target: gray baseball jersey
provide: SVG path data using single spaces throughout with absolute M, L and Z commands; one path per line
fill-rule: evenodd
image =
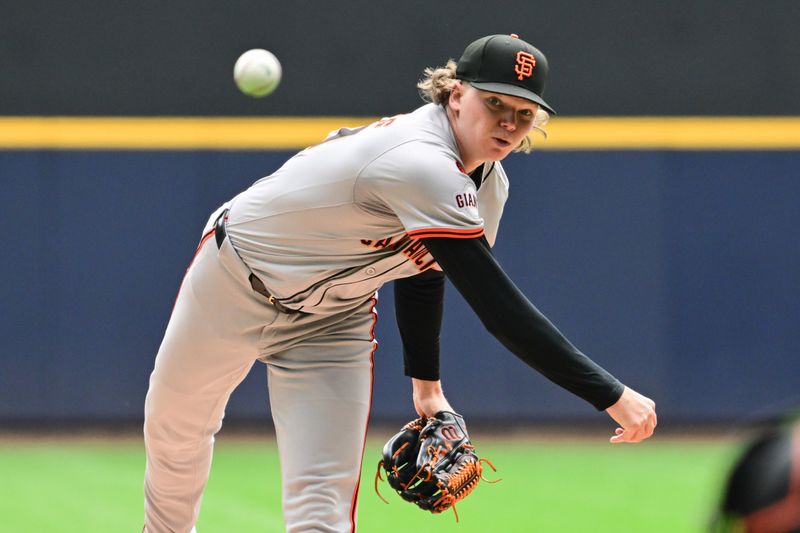
M 363 128 L 338 130 L 320 144 L 300 152 L 271 175 L 260 180 L 215 212 L 207 223 L 201 245 L 183 283 L 155 362 L 146 401 L 144 430 L 147 455 L 145 482 L 145 533 L 190 531 L 196 522 L 211 463 L 214 435 L 219 430 L 230 395 L 257 359 L 267 364 L 270 401 L 280 455 L 284 518 L 287 533 L 355 531 L 357 496 L 371 400 L 376 291 L 383 283 L 438 267 L 420 239 L 433 236 L 474 238 L 483 234 L 493 243 L 508 191 L 508 182 L 500 164 L 486 165 L 480 189 L 461 169 L 457 148 L 444 109 L 428 104 L 410 114 L 382 120 Z M 254 273 L 284 307 L 274 306 L 250 285 Z M 216 223 L 226 207 L 228 212 L 224 233 Z
M 430 104 L 405 115 L 384 119 L 363 128 L 334 131 L 324 142 L 300 152 L 271 175 L 260 180 L 232 201 L 227 223 L 228 237 L 243 260 L 284 306 L 310 313 L 332 313 L 360 304 L 388 280 L 411 276 L 437 266 L 419 240 L 425 237 L 475 237 L 483 234 L 493 244 L 508 191 L 508 180 L 499 162 L 486 166 L 480 190 L 462 170 L 456 144 L 443 107 Z

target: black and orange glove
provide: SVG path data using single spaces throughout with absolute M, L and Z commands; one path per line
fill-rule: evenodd
M 388 483 L 403 499 L 433 513 L 440 513 L 452 507 L 455 512 L 455 504 L 470 494 L 482 477 L 483 462 L 494 468 L 487 459 L 479 459 L 471 442 L 462 416 L 454 412 L 442 411 L 427 419 L 421 418 L 408 423 L 385 444 L 383 451 L 383 458 L 379 463 L 375 481 L 376 491 L 382 468 L 386 473 Z

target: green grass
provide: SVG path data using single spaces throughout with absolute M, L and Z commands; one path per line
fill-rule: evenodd
M 481 454 L 493 461 L 499 472 L 487 471 L 487 477 L 502 477 L 498 484 L 481 483 L 469 498 L 458 505 L 460 524 L 451 512 L 432 516 L 404 502 L 383 483 L 380 492 L 391 502 L 388 506 L 374 494 L 373 478 L 382 442 L 373 438 L 368 442 L 360 494 L 359 532 L 457 532 L 461 533 L 528 532 L 648 532 L 701 532 L 717 497 L 721 480 L 734 452 L 733 444 L 717 441 L 656 440 L 636 445 L 610 445 L 601 440 L 495 441 L 483 436 L 476 438 Z M 0 441 L 0 531 L 11 533 L 76 532 L 84 533 L 138 532 L 142 523 L 142 481 L 145 454 L 139 441 L 50 441 Z M 200 533 L 282 532 L 279 467 L 273 438 L 229 439 L 220 437 L 198 527 Z

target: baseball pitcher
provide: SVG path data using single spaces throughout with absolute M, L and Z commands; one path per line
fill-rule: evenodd
M 429 103 L 407 114 L 386 118 L 362 128 L 337 130 L 319 144 L 299 152 L 274 173 L 259 180 L 211 214 L 195 256 L 184 279 L 155 362 L 145 406 L 145 529 L 148 533 L 187 532 L 194 529 L 210 467 L 215 433 L 220 429 L 229 396 L 257 360 L 267 365 L 269 396 L 280 455 L 285 525 L 288 532 L 338 532 L 355 531 L 360 470 L 372 393 L 372 364 L 378 288 L 393 280 L 406 374 L 412 378 L 414 405 L 422 420 L 460 420 L 445 398 L 439 379 L 439 338 L 445 275 L 449 278 L 488 329 L 507 349 L 546 377 L 610 415 L 619 425 L 612 442 L 635 442 L 651 436 L 656 424 L 655 403 L 624 385 L 573 346 L 519 290 L 491 254 L 508 192 L 508 179 L 500 162 L 513 151 L 530 149 L 530 133 L 542 127 L 553 110 L 542 97 L 549 65 L 541 51 L 514 35 L 490 35 L 468 45 L 458 63 L 427 71 L 420 87 Z M 460 432 L 419 427 L 422 438 L 452 438 L 467 443 Z

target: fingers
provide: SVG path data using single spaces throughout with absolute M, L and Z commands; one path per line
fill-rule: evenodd
M 616 443 L 623 442 L 623 435 L 625 431 L 623 428 L 622 428 L 617 427 L 615 431 L 615 435 L 610 438 L 610 442 L 612 443 Z
M 617 432 L 615 436 L 611 438 L 611 443 L 619 443 L 623 442 L 628 443 L 638 443 L 652 436 L 654 428 L 650 426 L 641 426 L 643 427 L 625 429 Z
M 651 435 L 647 435 L 642 431 L 635 431 L 625 430 L 618 428 L 615 436 L 611 437 L 610 442 L 613 443 L 636 443 L 641 441 L 649 437 Z
M 655 403 L 648 398 L 646 402 L 649 408 L 644 422 L 641 427 L 642 427 L 642 434 L 639 440 L 643 440 L 649 438 L 654 432 L 657 425 L 657 417 L 655 409 Z
M 620 425 L 610 440 L 613 443 L 628 442 L 635 443 L 649 438 L 653 433 L 657 424 L 657 418 L 655 408 L 655 402 L 631 389 L 626 387 L 620 399 L 605 411 Z
M 625 439 L 624 433 L 625 433 L 623 429 L 621 428 L 617 428 L 615 432 L 615 436 L 610 437 L 610 442 L 616 444 L 616 443 L 627 442 Z
M 641 423 L 624 428 L 618 427 L 615 431 L 615 435 L 610 440 L 611 443 L 635 443 L 640 442 L 652 436 L 658 421 L 655 416 L 655 412 L 653 412 L 652 417 L 648 417 Z

